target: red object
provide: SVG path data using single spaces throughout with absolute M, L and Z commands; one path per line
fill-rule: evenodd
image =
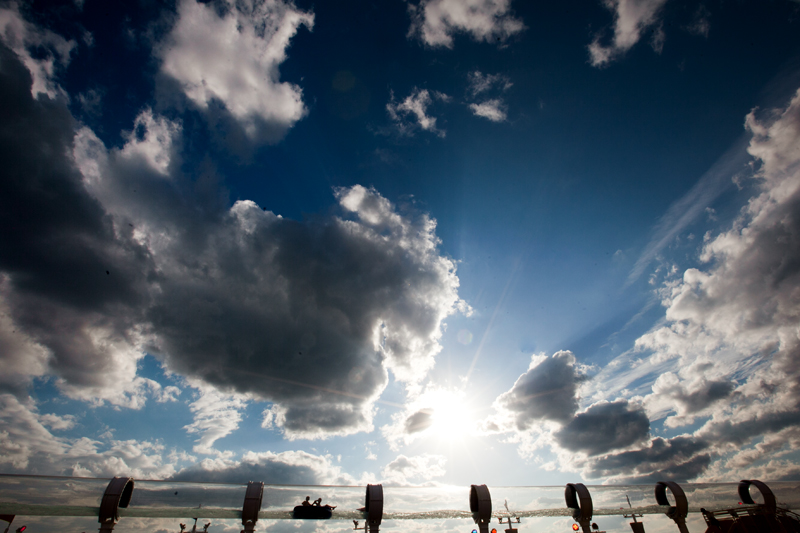
M 23 526 L 15 530 L 19 533 L 23 532 L 25 531 L 27 527 L 25 526 Z
M 573 524 L 572 528 L 574 532 L 575 531 L 578 531 L 579 528 L 578 524 Z

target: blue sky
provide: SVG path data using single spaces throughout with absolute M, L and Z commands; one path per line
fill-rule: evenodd
M 2 240 L 0 244 L 0 472 L 238 481 L 260 476 L 268 483 L 556 485 L 576 481 L 595 483 L 796 479 L 800 476 L 800 364 L 800 95 L 800 3 L 793 1 L 586 0 L 566 3 L 438 0 L 367 2 L 240 1 L 108 2 L 85 1 L 0 3 L 0 133 Z

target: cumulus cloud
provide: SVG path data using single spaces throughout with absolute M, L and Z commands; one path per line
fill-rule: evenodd
M 74 418 L 67 416 L 60 417 L 52 414 L 39 414 L 29 398 L 23 401 L 10 394 L 0 394 L 0 467 L 7 473 L 22 473 L 95 477 L 105 477 L 119 475 L 130 475 L 140 478 L 159 478 L 171 475 L 175 472 L 173 463 L 164 461 L 165 447 L 159 442 L 127 440 L 123 441 L 117 440 L 101 441 L 88 438 L 68 439 L 54 435 L 44 426 L 49 426 L 54 430 L 70 429 L 75 423 Z
M 280 81 L 279 65 L 285 61 L 287 46 L 302 24 L 311 30 L 314 23 L 314 14 L 297 9 L 291 1 L 275 0 L 250 0 L 243 2 L 223 2 L 224 13 L 220 15 L 215 4 L 198 2 L 194 0 L 180 0 L 178 7 L 177 20 L 172 30 L 155 52 L 161 61 L 161 72 L 177 82 L 185 96 L 203 111 L 218 104 L 237 121 L 251 140 L 272 143 L 279 141 L 293 125 L 308 112 L 302 99 L 302 89 L 295 84 Z
M 671 439 L 666 439 L 659 437 L 652 439 L 647 447 L 608 455 L 590 460 L 586 463 L 584 473 L 588 478 L 603 479 L 610 483 L 620 484 L 635 483 L 639 484 L 653 483 L 667 479 L 679 482 L 684 482 L 695 479 L 705 471 L 712 459 L 712 454 L 708 453 L 709 443 L 700 439 L 688 436 L 679 436 Z
M 555 433 L 555 437 L 560 446 L 568 450 L 584 452 L 589 455 L 596 455 L 606 453 L 613 450 L 627 447 L 641 442 L 649 436 L 650 422 L 643 408 L 631 404 L 626 400 L 618 400 L 612 403 L 597 403 L 577 415 L 559 431 Z
M 246 452 L 239 461 L 222 458 L 205 459 L 174 474 L 170 479 L 176 481 L 213 482 L 220 483 L 236 483 L 243 484 L 253 480 L 260 480 L 270 484 L 305 485 L 353 485 L 358 482 L 351 476 L 342 472 L 341 468 L 334 465 L 330 456 L 319 456 L 300 451 L 288 451 L 279 453 L 267 452 L 260 453 Z
M 400 382 L 417 383 L 433 365 L 445 316 L 469 309 L 459 298 L 455 262 L 439 254 L 435 219 L 410 207 L 400 209 L 373 189 L 357 186 L 334 190 L 339 211 L 302 222 L 287 220 L 245 199 L 230 205 L 213 170 L 183 173 L 180 155 L 182 140 L 181 125 L 144 108 L 118 148 L 109 148 L 87 127 L 78 128 L 62 101 L 31 97 L 32 77 L 11 51 L 3 47 L 0 104 L 5 125 L 0 151 L 5 170 L 0 199 L 5 226 L 17 228 L 0 236 L 1 340 L 0 366 L 25 379 L 20 395 L 33 376 L 53 375 L 59 388 L 73 398 L 139 408 L 150 397 L 169 402 L 178 392 L 136 375 L 138 363 L 146 352 L 157 355 L 166 367 L 222 394 L 271 401 L 272 422 L 291 438 L 312 438 L 370 430 L 375 401 L 392 372 Z M 211 431 L 216 410 L 204 405 L 204 396 L 194 404 L 196 419 L 187 429 L 199 433 L 198 449 L 207 452 L 224 433 Z
M 422 0 L 417 4 L 410 3 L 409 7 L 412 23 L 408 33 L 409 37 L 419 37 L 427 46 L 452 48 L 454 33 L 468 33 L 475 41 L 494 42 L 502 42 L 525 29 L 523 22 L 514 16 L 510 6 L 510 0 Z
M 454 262 L 438 255 L 434 221 L 425 214 L 405 216 L 375 191 L 359 186 L 334 191 L 344 216 L 301 223 L 284 219 L 248 201 L 238 201 L 228 209 L 215 200 L 191 207 L 180 193 L 182 176 L 163 179 L 157 160 L 126 149 L 107 151 L 89 131 L 83 130 L 76 142 L 76 158 L 90 188 L 113 213 L 120 226 L 130 226 L 149 252 L 159 273 L 151 306 L 147 308 L 148 352 L 159 354 L 172 371 L 198 378 L 220 389 L 275 402 L 270 420 L 291 438 L 305 438 L 370 429 L 373 402 L 386 383 L 388 369 L 402 380 L 417 380 L 434 364 L 442 320 L 459 306 Z M 138 198 L 131 203 L 127 189 L 139 190 Z
M 383 483 L 387 485 L 405 486 L 418 484 L 430 481 L 437 477 L 443 476 L 446 472 L 445 468 L 446 458 L 440 455 L 426 454 L 408 457 L 404 455 L 400 455 L 395 459 L 386 465 L 382 471 Z
M 751 112 L 744 123 L 752 135 L 748 151 L 755 159 L 755 192 L 729 229 L 715 236 L 707 234 L 700 256 L 701 264 L 667 279 L 659 291 L 666 309 L 666 323 L 637 339 L 635 352 L 639 358 L 634 369 L 620 373 L 624 377 L 613 386 L 619 391 L 631 383 L 652 380 L 651 390 L 641 400 L 656 417 L 669 416 L 664 424 L 673 427 L 693 422 L 700 416 L 704 422 L 687 441 L 698 448 L 663 468 L 682 468 L 686 477 L 710 481 L 731 476 L 732 471 L 756 477 L 774 472 L 781 462 L 767 454 L 757 455 L 753 450 L 783 450 L 792 443 L 799 425 L 800 332 L 797 328 L 800 306 L 800 185 L 800 90 L 785 109 Z M 620 371 L 620 365 L 612 363 L 608 376 Z M 657 377 L 667 367 L 681 369 Z
M 39 28 L 23 19 L 19 11 L 19 6 L 16 2 L 12 2 L 6 7 L 0 7 L 0 40 L 16 54 L 31 74 L 32 80 L 30 91 L 35 99 L 39 94 L 54 98 L 58 96 L 66 96 L 55 80 L 56 71 L 67 66 L 70 60 L 71 54 L 76 45 L 74 41 L 68 40 L 48 30 Z
M 613 38 L 609 44 L 602 44 L 600 35 L 596 36 L 588 48 L 590 55 L 590 61 L 593 66 L 598 67 L 605 66 L 625 53 L 639 41 L 644 30 L 656 24 L 660 10 L 666 4 L 667 0 L 603 0 L 603 5 L 614 13 L 614 33 Z M 659 26 L 654 33 L 652 44 L 654 49 L 659 53 L 663 43 L 663 30 Z
M 419 130 L 428 131 L 444 138 L 446 132 L 436 127 L 437 118 L 429 115 L 428 108 L 437 100 L 448 102 L 450 98 L 445 94 L 434 91 L 430 92 L 426 89 L 419 89 L 415 87 L 409 96 L 400 102 L 395 102 L 394 92 L 391 93 L 390 100 L 386 106 L 387 112 L 397 133 L 402 136 L 411 136 Z
M 585 367 L 577 363 L 574 354 L 569 351 L 559 351 L 548 357 L 544 355 L 533 355 L 527 372 L 521 375 L 510 390 L 499 396 L 495 401 L 494 406 L 499 415 L 493 421 L 497 429 L 512 427 L 519 431 L 527 430 L 533 425 L 544 420 L 567 422 L 572 419 L 579 407 L 578 386 L 587 379 Z
M 691 379 L 683 380 L 674 373 L 666 372 L 658 377 L 652 387 L 652 394 L 648 398 L 647 407 L 649 411 L 656 413 L 667 413 L 674 410 L 675 415 L 668 417 L 665 421 L 666 427 L 675 427 L 693 423 L 696 418 L 714 404 L 731 396 L 736 387 L 734 382 L 726 380 L 707 379 L 701 372 L 705 369 L 714 368 L 710 363 L 705 365 L 692 365 L 694 369 L 700 371 Z M 692 375 L 685 371 L 681 373 Z
M 5 169 L 0 185 L 0 217 L 5 228 L 15 228 L 0 235 L 0 294 L 2 298 L 0 327 L 3 349 L 0 366 L 9 371 L 1 377 L 26 386 L 31 376 L 56 375 L 60 389 L 73 397 L 98 400 L 135 407 L 140 406 L 148 391 L 147 382 L 136 376 L 136 362 L 144 355 L 136 346 L 142 333 L 137 326 L 147 277 L 152 271 L 146 250 L 124 232 L 118 232 L 98 201 L 87 194 L 71 156 L 74 122 L 63 101 L 32 97 L 33 77 L 8 48 L 0 46 L 0 113 L 4 118 L 4 127 L 0 135 L 0 157 Z

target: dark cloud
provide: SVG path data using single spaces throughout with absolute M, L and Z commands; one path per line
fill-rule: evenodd
M 230 205 L 211 165 L 181 171 L 181 125 L 143 109 L 120 148 L 107 149 L 88 127 L 77 128 L 63 102 L 30 96 L 31 76 L 8 49 L 2 51 L 0 158 L 5 169 L 0 186 L 0 216 L 7 230 L 0 237 L 3 302 L 10 318 L 0 321 L 1 345 L 17 348 L 0 356 L 3 366 L 30 375 L 56 373 L 65 391 L 76 397 L 139 406 L 144 400 L 148 381 L 136 377 L 136 363 L 146 351 L 156 355 L 172 370 L 223 390 L 274 402 L 273 422 L 291 437 L 316 437 L 371 429 L 372 404 L 387 382 L 389 369 L 402 381 L 418 380 L 432 367 L 443 318 L 465 305 L 458 299 L 455 263 L 439 254 L 434 221 L 424 213 L 400 211 L 376 191 L 358 186 L 334 191 L 340 205 L 339 213 L 300 221 L 286 220 L 246 200 Z M 38 347 L 41 354 L 37 369 L 24 368 L 25 354 Z M 4 332 L 17 328 L 25 338 L 9 339 Z
M 647 483 L 664 479 L 686 481 L 693 479 L 703 471 L 710 463 L 709 442 L 695 437 L 681 436 L 668 439 L 657 437 L 652 439 L 648 447 L 608 455 L 590 460 L 585 471 L 586 476 L 593 479 L 605 479 L 614 478 L 615 483 L 622 477 L 636 483 Z M 660 476 L 665 476 L 671 471 L 671 477 L 654 478 Z
M 560 446 L 569 450 L 584 452 L 591 456 L 606 453 L 612 450 L 626 447 L 641 441 L 648 437 L 650 425 L 648 417 L 641 407 L 629 404 L 627 400 L 617 400 L 616 402 L 594 404 L 584 412 L 579 414 L 554 435 Z
M 559 351 L 549 357 L 534 356 L 529 370 L 518 378 L 513 387 L 507 392 L 498 397 L 495 404 L 499 412 L 507 412 L 512 418 L 517 430 L 526 430 L 537 421 L 550 420 L 565 422 L 571 419 L 578 409 L 577 386 L 587 378 L 576 365 L 575 356 L 570 351 Z
M 295 485 L 318 485 L 326 482 L 324 475 L 317 464 L 292 463 L 277 456 L 247 460 L 217 469 L 213 469 L 214 464 L 206 466 L 202 463 L 184 469 L 168 479 L 174 481 L 246 484 L 250 481 L 262 481 L 268 484 Z
M 432 422 L 432 409 L 423 409 L 414 413 L 407 418 L 405 422 L 405 432 L 409 434 L 416 433 L 424 430 L 431 426 Z
M 701 387 L 689 393 L 680 394 L 676 398 L 684 407 L 686 413 L 694 413 L 702 410 L 714 403 L 725 398 L 729 397 L 735 388 L 735 383 L 728 381 L 710 381 L 703 383 Z
M 0 44 L 0 114 L 3 118 L 0 130 L 0 158 L 4 174 L 0 182 L 0 223 L 4 229 L 0 234 L 0 270 L 4 275 L 0 284 L 2 295 L 13 321 L 12 333 L 26 335 L 30 341 L 47 348 L 49 370 L 63 379 L 66 386 L 103 389 L 118 379 L 130 381 L 133 376 L 116 359 L 107 357 L 100 344 L 124 346 L 130 344 L 130 328 L 141 315 L 145 283 L 152 267 L 146 249 L 132 240 L 131 233 L 117 230 L 99 202 L 88 194 L 82 184 L 82 177 L 72 162 L 71 155 L 75 123 L 64 102 L 41 96 L 35 100 L 31 95 L 32 77 L 12 51 Z M 13 361 L 23 352 L 12 350 L 0 354 L 0 365 L 14 367 Z M 3 344 L 20 344 L 6 333 Z

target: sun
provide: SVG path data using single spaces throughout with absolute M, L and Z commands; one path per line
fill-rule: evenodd
M 420 399 L 428 408 L 431 416 L 428 433 L 443 440 L 452 440 L 461 439 L 463 435 L 473 433 L 476 425 L 475 415 L 465 392 L 459 390 L 437 389 L 426 392 Z

